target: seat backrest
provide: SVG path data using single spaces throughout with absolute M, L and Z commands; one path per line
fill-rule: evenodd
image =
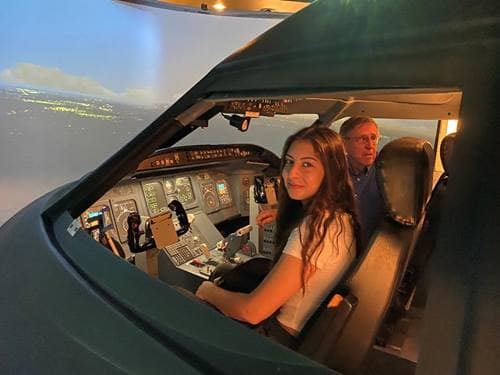
M 444 170 L 444 174 L 447 175 L 449 174 L 450 166 L 453 153 L 454 145 L 455 145 L 456 133 L 451 133 L 443 138 L 440 147 L 440 154 L 442 163 Z
M 440 154 L 444 171 L 437 182 L 431 194 L 425 210 L 425 215 L 421 231 L 415 246 L 404 277 L 398 291 L 399 294 L 397 303 L 394 307 L 396 311 L 392 318 L 394 319 L 401 316 L 405 307 L 410 305 L 411 299 L 415 294 L 416 285 L 421 281 L 429 259 L 435 247 L 438 227 L 441 220 L 441 210 L 443 199 L 446 193 L 449 175 L 449 168 L 456 136 L 456 133 L 452 133 L 443 138 L 440 148 Z M 425 288 L 420 288 L 419 295 L 420 304 L 425 303 L 426 295 Z
M 450 163 L 452 156 L 456 137 L 456 133 L 452 133 L 443 138 L 440 148 L 440 153 L 444 172 L 440 177 L 433 190 L 430 198 L 426 207 L 423 227 L 416 245 L 411 263 L 412 268 L 417 272 L 417 276 L 422 273 L 429 258 L 435 246 L 437 231 L 440 222 L 442 202 L 447 188 L 449 175 Z
M 366 250 L 354 268 L 345 285 L 348 293 L 339 307 L 326 307 L 319 315 L 302 338 L 298 351 L 334 369 L 347 374 L 353 373 L 358 369 L 373 343 L 377 331 L 384 317 L 403 272 L 420 226 L 424 205 L 430 192 L 433 160 L 432 146 L 426 141 L 411 137 L 405 137 L 390 142 L 381 150 L 376 163 L 378 184 L 384 201 L 386 215 L 374 233 Z

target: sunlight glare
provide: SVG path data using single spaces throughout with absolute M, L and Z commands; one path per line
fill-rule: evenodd
M 224 4 L 220 3 L 215 3 L 213 7 L 215 10 L 220 12 L 224 10 L 227 7 Z
M 454 119 L 455 120 L 448 120 L 446 134 L 447 135 L 451 133 L 455 133 L 457 130 L 458 120 Z

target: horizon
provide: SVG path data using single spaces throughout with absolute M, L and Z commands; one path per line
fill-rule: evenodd
M 0 35 L 0 82 L 16 85 L 26 85 L 114 98 L 120 101 L 132 101 L 155 104 L 175 101 L 214 66 L 237 49 L 278 23 L 279 19 L 247 19 L 182 12 L 117 2 L 103 2 L 99 0 L 76 0 L 69 3 L 63 0 L 55 0 L 49 4 L 31 0 L 4 4 L 0 21 L 9 32 Z
M 8 198 L 0 210 L 0 226 L 20 209 L 41 195 L 90 171 L 120 148 L 164 111 L 220 61 L 280 21 L 276 19 L 247 19 L 188 13 L 129 4 L 113 1 L 87 0 L 40 2 L 36 0 L 3 3 L 0 22 L 8 32 L 0 33 L 0 86 L 2 90 L 0 140 L 0 193 Z M 75 103 L 25 103 L 5 98 L 4 88 L 35 90 L 41 95 L 52 95 L 75 99 Z M 111 119 L 101 112 L 96 115 L 84 105 L 97 99 L 111 105 L 119 112 Z

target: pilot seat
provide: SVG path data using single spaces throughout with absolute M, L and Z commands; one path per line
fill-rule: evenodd
M 358 258 L 345 277 L 343 284 L 336 288 L 308 323 L 301 333 L 297 350 L 303 354 L 329 367 L 347 374 L 356 373 L 372 347 L 377 333 L 391 302 L 402 277 L 422 224 L 424 207 L 431 190 L 433 161 L 433 151 L 429 142 L 411 137 L 404 137 L 388 143 L 381 151 L 376 162 L 377 179 L 384 202 L 386 214 L 371 237 L 366 249 Z
M 441 216 L 443 200 L 446 193 L 449 176 L 449 167 L 455 141 L 456 133 L 452 133 L 443 138 L 440 148 L 441 159 L 444 171 L 435 185 L 425 209 L 425 215 L 423 225 L 402 281 L 398 289 L 398 294 L 393 306 L 393 313 L 396 319 L 402 316 L 411 304 L 423 308 L 425 305 L 427 292 L 426 281 L 426 271 L 428 262 L 436 246 L 436 240 Z

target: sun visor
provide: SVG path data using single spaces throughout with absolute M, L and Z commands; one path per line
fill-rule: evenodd
M 387 215 L 400 224 L 407 226 L 413 226 L 418 222 L 422 214 L 423 208 L 431 190 L 432 182 L 432 168 L 434 155 L 432 147 L 428 141 L 412 137 L 405 137 L 390 142 L 381 150 L 377 159 L 377 180 L 385 204 Z

